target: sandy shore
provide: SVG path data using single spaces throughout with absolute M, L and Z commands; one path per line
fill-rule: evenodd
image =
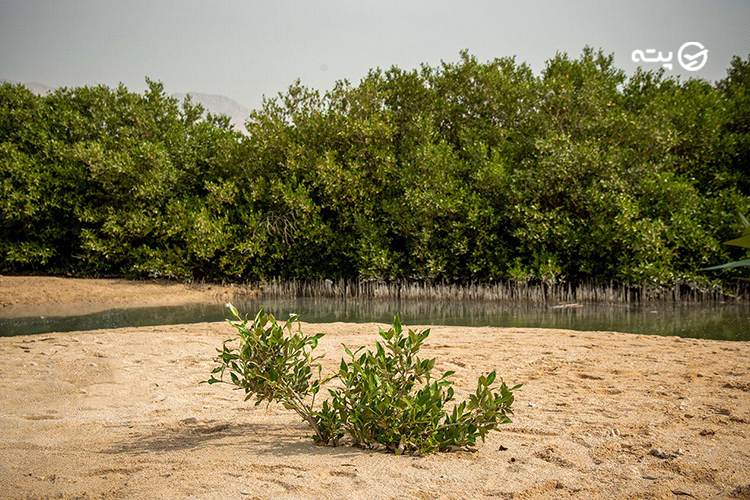
M 194 303 L 225 302 L 235 296 L 254 293 L 245 287 L 230 285 L 226 286 L 211 284 L 183 284 L 165 280 L 135 281 L 112 279 L 80 279 L 53 277 L 15 276 L 0 276 L 0 318 L 13 318 L 38 315 L 42 312 L 47 315 L 59 316 L 88 314 L 115 308 L 157 306 L 174 306 Z
M 455 383 L 461 396 L 471 390 L 477 375 L 496 369 L 511 384 L 524 383 L 517 393 L 515 422 L 494 433 L 475 451 L 404 457 L 347 447 L 329 448 L 314 446 L 308 429 L 294 414 L 275 405 L 255 407 L 228 386 L 198 385 L 208 377 L 216 347 L 234 331 L 223 322 L 0 338 L 2 405 L 0 412 L 0 498 L 126 498 L 141 499 L 378 498 L 449 499 L 476 498 L 530 499 L 557 498 L 750 498 L 750 346 L 745 343 L 655 337 L 616 333 L 529 329 L 434 327 L 423 354 L 438 359 L 437 371 L 456 370 Z M 351 346 L 375 344 L 377 325 L 333 323 L 303 326 L 306 333 L 325 332 L 319 348 L 326 353 L 325 367 L 333 370 L 341 355 L 341 342 Z

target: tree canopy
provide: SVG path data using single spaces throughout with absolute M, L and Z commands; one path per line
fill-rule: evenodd
M 536 279 L 555 282 L 583 280 L 667 283 L 696 279 L 702 267 L 747 256 L 745 249 L 720 245 L 738 232 L 737 213 L 750 213 L 750 59 L 732 59 L 726 78 L 714 84 L 698 79 L 683 80 L 640 70 L 630 77 L 613 65 L 613 57 L 587 47 L 577 59 L 558 53 L 538 75 L 511 57 L 482 62 L 465 51 L 457 62 L 406 70 L 396 67 L 372 70 L 356 86 L 344 80 L 323 93 L 297 82 L 248 116 L 246 137 L 232 129 L 227 117 L 209 115 L 201 106 L 169 97 L 160 83 L 152 81 L 144 94 L 103 86 L 62 89 L 41 97 L 20 85 L 0 85 L 0 270 L 84 275 L 229 280 L 350 278 L 445 280 L 456 282 Z

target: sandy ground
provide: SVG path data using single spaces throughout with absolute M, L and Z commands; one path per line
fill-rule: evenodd
M 0 318 L 12 318 L 37 315 L 41 313 L 58 316 L 88 314 L 114 308 L 153 306 L 169 306 L 216 301 L 224 302 L 238 295 L 252 294 L 252 290 L 235 285 L 224 286 L 212 284 L 182 284 L 165 280 L 139 281 L 99 279 L 78 279 L 54 277 L 14 276 L 0 276 Z
M 438 358 L 437 371 L 454 370 L 457 393 L 466 395 L 479 375 L 496 368 L 509 384 L 524 383 L 517 392 L 515 421 L 494 433 L 474 452 L 441 453 L 423 457 L 401 457 L 379 451 L 314 446 L 308 429 L 294 414 L 275 405 L 255 407 L 228 386 L 200 386 L 212 367 L 216 347 L 234 332 L 226 323 L 207 323 L 0 338 L 0 372 L 2 403 L 0 410 L 0 498 L 268 499 L 280 498 L 533 499 L 582 498 L 750 498 L 750 346 L 745 343 L 655 337 L 616 333 L 528 329 L 434 327 L 422 354 Z M 326 353 L 325 368 L 333 369 L 341 355 L 342 346 L 375 345 L 377 325 L 333 323 L 303 326 L 305 333 L 324 332 L 319 348 Z

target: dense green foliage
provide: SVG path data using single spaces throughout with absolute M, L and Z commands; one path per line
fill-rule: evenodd
M 257 405 L 263 402 L 278 402 L 293 410 L 313 427 L 316 442 L 337 447 L 346 435 L 353 445 L 367 448 L 382 447 L 397 454 L 421 454 L 472 446 L 501 424 L 510 423 L 515 387 L 509 388 L 501 381 L 499 394 L 491 391 L 497 372 L 480 377 L 474 394 L 448 411 L 445 404 L 454 401 L 454 391 L 448 378 L 455 372 L 447 372 L 437 379 L 431 378 L 436 359 L 420 359 L 418 353 L 430 331 L 404 331 L 397 316 L 390 330 L 379 332 L 383 341 L 376 344 L 376 352 L 344 348 L 351 361 L 342 358 L 337 376 L 321 377 L 321 366 L 313 352 L 323 334 L 307 336 L 302 333 L 297 316 L 292 316 L 283 326 L 261 308 L 251 325 L 233 306 L 229 305 L 236 322 L 229 321 L 237 330 L 237 337 L 227 340 L 219 350 L 218 363 L 207 383 L 229 383 L 244 391 L 246 400 L 255 396 Z M 322 385 L 334 378 L 338 379 L 338 386 L 327 390 L 331 397 L 317 409 L 315 399 Z
M 733 59 L 726 78 L 714 85 L 696 78 L 684 81 L 641 70 L 629 77 L 613 65 L 613 58 L 586 48 L 577 60 L 558 53 L 539 75 L 508 57 L 483 63 L 463 52 L 458 62 L 412 70 L 373 70 L 356 86 L 342 81 L 324 94 L 296 83 L 249 116 L 246 137 L 232 130 L 224 117 L 205 116 L 202 108 L 167 97 L 160 84 L 152 82 L 144 95 L 103 87 L 66 88 L 40 98 L 21 86 L 0 86 L 0 271 L 36 271 L 90 275 L 155 276 L 233 280 L 345 278 L 479 280 L 539 278 L 548 282 L 587 280 L 665 283 L 696 279 L 699 268 L 747 256 L 745 250 L 720 245 L 737 232 L 736 214 L 750 212 L 750 60 Z
M 21 86 L 0 86 L 0 265 L 4 270 L 38 270 L 81 274 L 175 276 L 210 276 L 217 269 L 226 269 L 224 250 L 233 230 L 223 209 L 227 197 L 223 182 L 230 174 L 238 140 L 225 117 L 202 119 L 203 109 L 185 102 L 181 108 L 163 92 L 161 84 L 150 82 L 150 90 L 143 96 L 120 87 L 114 91 L 105 87 L 62 89 L 45 97 L 37 97 Z

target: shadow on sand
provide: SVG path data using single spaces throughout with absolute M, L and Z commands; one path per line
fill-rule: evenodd
M 130 438 L 99 452 L 106 454 L 126 454 L 133 455 L 169 453 L 177 451 L 196 450 L 208 445 L 215 449 L 228 446 L 244 448 L 256 455 L 267 455 L 289 457 L 297 455 L 314 456 L 314 455 L 343 457 L 362 453 L 362 450 L 346 446 L 335 447 L 317 446 L 312 439 L 312 431 L 303 423 L 291 425 L 282 425 L 262 423 L 234 423 L 218 421 L 199 422 L 192 418 L 173 424 L 151 425 L 138 430 L 133 429 Z

